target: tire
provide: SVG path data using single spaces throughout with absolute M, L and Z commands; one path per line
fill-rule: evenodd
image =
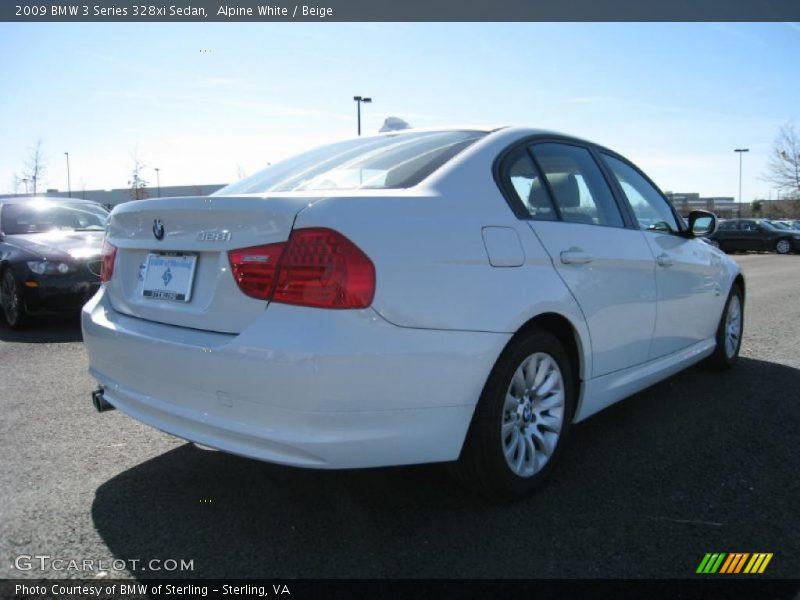
M 718 327 L 716 335 L 716 347 L 714 352 L 707 360 L 712 367 L 722 370 L 731 368 L 738 360 L 741 345 L 744 322 L 744 301 L 741 289 L 738 284 L 734 284 L 727 299 Z
M 781 254 L 787 254 L 791 253 L 792 249 L 790 240 L 784 238 L 776 241 L 775 245 L 775 249 L 776 253 Z
M 510 500 L 523 497 L 542 485 L 550 473 L 562 450 L 575 410 L 575 388 L 572 366 L 563 345 L 557 337 L 545 330 L 532 329 L 519 337 L 505 350 L 493 369 L 480 398 L 459 460 L 451 465 L 451 472 L 460 483 L 493 500 Z
M 29 319 L 25 309 L 22 290 L 20 285 L 10 268 L 6 268 L 3 272 L 0 278 L 0 304 L 6 323 L 13 329 L 19 329 L 24 327 L 28 323 Z

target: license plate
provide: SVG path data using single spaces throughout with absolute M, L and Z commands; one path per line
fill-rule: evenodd
M 197 256 L 191 255 L 148 254 L 143 281 L 142 295 L 148 298 L 186 302 L 190 300 Z

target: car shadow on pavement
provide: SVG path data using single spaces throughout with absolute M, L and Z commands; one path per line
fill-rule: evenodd
M 80 319 L 78 315 L 66 317 L 39 317 L 24 328 L 19 330 L 11 329 L 0 316 L 0 341 L 16 343 L 61 343 L 80 342 L 82 338 Z
M 770 575 L 788 577 L 800 572 L 800 532 L 795 514 L 800 458 L 800 370 L 744 357 L 734 370 L 719 374 L 698 365 L 601 413 L 572 429 L 570 442 L 548 485 L 530 497 L 514 503 L 493 504 L 462 490 L 448 478 L 442 465 L 337 472 L 288 468 L 209 451 L 186 444 L 120 473 L 97 488 L 91 514 L 97 531 L 116 559 L 193 559 L 190 572 L 137 571 L 134 577 L 367 578 L 394 577 L 517 578 L 554 577 L 691 577 L 705 551 L 754 551 L 775 552 Z

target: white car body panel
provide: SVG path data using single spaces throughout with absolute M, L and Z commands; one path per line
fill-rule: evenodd
M 692 345 L 672 354 L 620 371 L 586 381 L 582 387 L 582 396 L 574 421 L 578 422 L 623 399 L 656 383 L 678 372 L 710 355 L 714 350 L 716 342 L 713 337 Z
M 303 467 L 346 468 L 447 461 L 458 458 L 483 386 L 503 350 L 521 328 L 536 318 L 558 319 L 568 325 L 575 344 L 580 394 L 574 420 L 579 421 L 707 356 L 715 348 L 714 334 L 738 265 L 702 241 L 619 228 L 520 219 L 513 213 L 494 179 L 492 167 L 497 156 L 511 144 L 543 131 L 509 128 L 489 133 L 413 188 L 151 200 L 121 205 L 112 212 L 107 239 L 119 249 L 113 277 L 83 309 L 82 326 L 92 374 L 105 389 L 105 400 L 138 420 L 183 438 L 253 458 Z M 375 294 L 370 308 L 337 310 L 291 306 L 244 296 L 233 278 L 227 256 L 228 250 L 286 241 L 293 229 L 328 227 L 347 237 L 373 262 L 376 274 Z M 194 293 L 187 303 L 142 299 L 138 273 L 143 260 L 152 251 L 192 252 L 198 256 Z M 592 263 L 565 265 L 558 258 L 574 246 L 594 255 Z M 152 232 L 154 218 L 163 220 L 167 234 L 158 242 Z M 672 255 L 673 267 L 657 266 L 657 255 Z M 210 240 L 197 236 L 200 231 L 214 231 Z
M 707 318 L 708 314 L 721 314 L 730 286 L 730 277 L 724 266 L 724 255 L 720 250 L 702 242 L 662 233 L 648 231 L 643 233 L 657 262 L 656 275 L 658 296 L 656 325 L 648 359 L 654 359 L 675 352 L 713 336 L 718 324 Z
M 83 323 L 92 374 L 105 388 L 105 399 L 124 412 L 165 432 L 242 455 L 279 463 L 326 468 L 344 468 L 450 460 L 457 458 L 488 368 L 510 338 L 510 334 L 405 329 L 391 325 L 370 309 L 351 311 L 319 310 L 274 304 L 238 336 L 200 331 L 144 321 L 114 311 L 103 289 L 83 309 Z
M 285 241 L 289 237 L 296 214 L 315 200 L 298 195 L 264 198 L 258 197 L 218 197 L 150 199 L 120 204 L 112 213 L 109 219 L 107 236 L 118 249 L 116 265 L 119 274 L 108 283 L 110 300 L 116 311 L 146 319 L 186 327 L 230 333 L 240 332 L 265 309 L 267 302 L 242 295 L 231 275 L 227 252 L 233 249 Z M 193 301 L 185 303 L 143 297 L 140 273 L 148 254 L 155 251 L 162 252 L 176 251 L 192 253 L 198 256 Z M 153 227 L 156 216 L 166 225 L 163 240 L 154 240 Z M 200 238 L 199 233 L 227 234 L 221 240 Z
M 581 224 L 542 221 L 529 223 L 550 254 L 556 269 L 580 306 L 588 327 L 592 345 L 593 361 L 592 378 L 647 361 L 650 343 L 650 335 L 642 335 L 643 330 L 652 332 L 656 321 L 656 299 L 655 262 L 650 254 L 642 232 L 630 229 Z M 562 262 L 568 253 L 582 253 L 591 261 L 583 264 Z

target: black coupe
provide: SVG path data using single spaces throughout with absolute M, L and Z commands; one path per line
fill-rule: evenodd
M 21 327 L 34 315 L 74 312 L 94 294 L 100 283 L 101 249 L 108 211 L 96 202 L 74 199 L 39 197 L 0 198 L 0 303 L 6 322 L 13 328 Z

